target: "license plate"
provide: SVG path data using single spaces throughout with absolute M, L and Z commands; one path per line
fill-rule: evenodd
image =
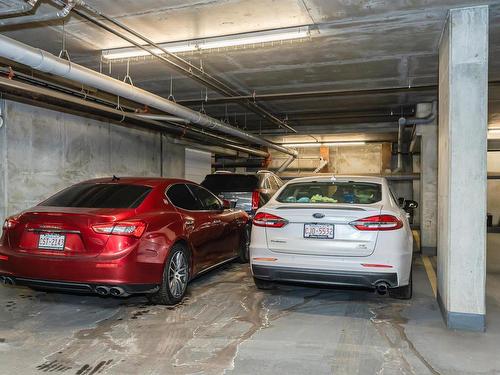
M 334 224 L 304 224 L 304 238 L 308 238 L 329 239 L 334 239 Z
M 42 249 L 59 250 L 64 250 L 66 237 L 67 236 L 59 234 L 55 234 L 49 233 L 51 234 L 40 234 L 38 244 L 38 248 Z

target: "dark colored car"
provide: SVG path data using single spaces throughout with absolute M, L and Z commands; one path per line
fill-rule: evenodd
M 245 227 L 249 217 L 244 211 L 229 209 L 229 205 L 201 186 L 185 180 L 152 178 L 109 178 L 86 181 L 69 187 L 36 206 L 6 220 L 0 240 L 0 279 L 6 284 L 18 284 L 36 288 L 80 292 L 90 292 L 102 295 L 125 296 L 138 293 L 148 295 L 154 302 L 162 304 L 175 304 L 182 300 L 189 280 L 195 276 L 225 262 L 241 257 L 242 251 L 246 251 L 248 240 Z
M 227 172 L 218 172 L 207 175 L 201 185 L 209 190 L 220 198 L 229 201 L 233 207 L 243 210 L 248 213 L 251 218 L 259 208 L 264 205 L 284 183 L 280 178 L 270 171 L 258 171 L 257 173 L 251 174 L 243 174 Z

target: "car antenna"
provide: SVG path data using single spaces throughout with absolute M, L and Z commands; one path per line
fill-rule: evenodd
M 121 179 L 115 175 L 112 176 L 112 181 L 118 181 Z

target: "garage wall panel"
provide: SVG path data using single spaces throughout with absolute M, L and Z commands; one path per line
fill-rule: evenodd
M 5 101 L 5 126 L 0 129 L 0 145 L 5 144 L 0 151 L 4 154 L 0 169 L 1 182 L 0 189 L 0 214 L 2 218 L 32 206 L 61 189 L 79 181 L 92 178 L 115 175 L 122 176 L 162 176 L 162 160 L 166 158 L 162 151 L 170 149 L 170 144 L 165 138 L 163 146 L 159 133 L 127 128 L 106 122 L 82 117 L 11 101 Z M 184 154 L 182 152 L 182 167 L 170 162 L 167 174 L 163 169 L 164 176 L 184 177 Z M 174 145 L 179 155 L 178 148 L 183 146 Z
M 207 174 L 211 173 L 211 153 L 209 152 L 202 151 L 186 148 L 185 153 L 185 178 L 189 180 L 194 182 L 201 183 Z

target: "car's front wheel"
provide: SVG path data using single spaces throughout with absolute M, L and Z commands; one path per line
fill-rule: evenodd
M 189 276 L 189 270 L 188 253 L 184 246 L 180 244 L 176 244 L 172 248 L 168 257 L 165 263 L 163 274 L 159 290 L 149 298 L 153 303 L 165 305 L 174 305 L 181 302 L 186 292 Z
M 409 282 L 408 285 L 400 287 L 394 288 L 389 289 L 389 295 L 391 298 L 400 299 L 411 299 L 412 295 L 412 272 L 410 272 Z

